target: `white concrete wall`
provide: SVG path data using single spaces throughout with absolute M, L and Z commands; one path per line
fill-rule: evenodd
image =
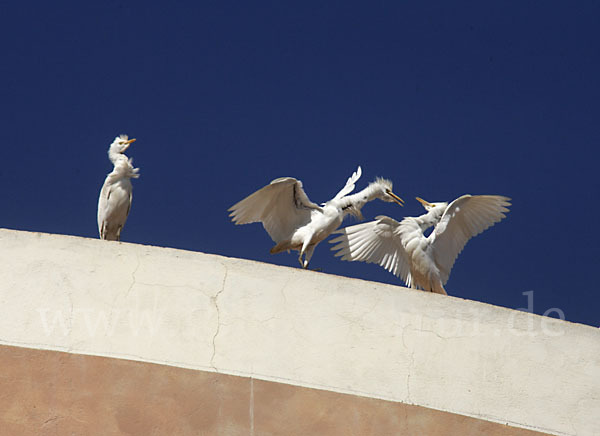
M 193 252 L 56 235 L 0 230 L 0 344 L 57 350 L 139 360 L 196 369 L 228 373 L 409 403 L 556 434 L 600 435 L 600 329 L 532 315 L 480 303 L 354 279 Z

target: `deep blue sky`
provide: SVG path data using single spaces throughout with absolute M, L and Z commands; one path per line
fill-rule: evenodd
M 469 242 L 456 263 L 446 289 L 453 295 L 513 308 L 527 306 L 523 292 L 534 291 L 535 312 L 542 313 L 553 306 L 562 309 L 569 320 L 598 326 L 598 217 L 600 213 L 597 167 L 600 138 L 600 3 L 595 1 L 518 1 L 492 2 L 469 1 L 401 2 L 144 2 L 12 2 L 3 5 L 0 20 L 0 118 L 2 122 L 2 166 L 0 170 L 1 227 L 97 237 L 96 210 L 100 187 L 112 167 L 105 152 L 113 138 L 122 132 L 139 139 L 128 151 L 142 175 L 135 181 L 132 212 L 123 233 L 123 241 L 188 249 L 297 267 L 297 254 L 269 255 L 272 242 L 260 224 L 233 226 L 226 208 L 279 176 L 299 177 L 312 201 L 320 203 L 333 197 L 359 163 L 364 168 L 359 190 L 378 175 L 393 179 L 395 192 L 406 200 L 406 208 L 376 201 L 362 209 L 367 220 L 383 213 L 396 218 L 424 213 L 414 196 L 434 201 L 451 200 L 464 193 L 512 196 L 513 206 L 507 219 Z M 319 245 L 310 266 L 330 273 L 398 284 L 397 278 L 375 265 L 342 262 L 334 258 L 327 242 Z

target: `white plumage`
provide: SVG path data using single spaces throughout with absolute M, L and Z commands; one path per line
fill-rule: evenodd
M 98 208 L 98 226 L 101 239 L 112 240 L 120 240 L 120 235 L 129 213 L 132 201 L 132 185 L 130 179 L 139 177 L 139 168 L 134 168 L 132 164 L 132 159 L 129 159 L 123 154 L 135 139 L 128 140 L 127 135 L 119 135 L 110 146 L 108 152 L 109 158 L 114 165 L 113 171 L 107 175 L 103 186 L 100 193 Z
M 510 199 L 502 196 L 482 195 L 464 195 L 449 203 L 430 203 L 417 197 L 428 212 L 418 217 L 407 217 L 400 222 L 385 216 L 378 216 L 375 221 L 356 225 L 339 230 L 340 236 L 329 242 L 336 244 L 331 250 L 339 250 L 335 255 L 349 261 L 361 261 L 378 264 L 402 279 L 410 287 L 445 294 L 444 288 L 456 259 L 468 240 L 504 218 Z M 423 233 L 431 226 L 435 227 L 427 238 Z
M 392 192 L 392 183 L 384 179 L 378 179 L 368 185 L 368 187 L 353 195 L 347 195 L 354 190 L 355 184 L 362 174 L 359 166 L 357 171 L 349 178 L 345 185 L 334 198 L 320 206 L 310 201 L 305 193 L 299 180 L 289 177 L 279 178 L 229 208 L 231 219 L 236 224 L 243 224 L 261 222 L 267 232 L 276 244 L 270 251 L 273 254 L 284 251 L 299 250 L 299 261 L 303 268 L 307 268 L 316 245 L 338 228 L 346 214 L 350 213 L 358 217 L 362 217 L 360 210 L 367 202 L 377 198 L 389 202 L 394 201 L 402 205 L 402 200 Z

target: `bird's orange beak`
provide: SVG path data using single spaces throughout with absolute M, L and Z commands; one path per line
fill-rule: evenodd
M 426 201 L 419 197 L 416 197 L 416 200 L 420 202 L 424 207 L 432 207 L 434 206 L 430 203 Z
M 123 150 L 123 151 L 127 150 L 127 149 L 131 144 L 132 143 L 136 141 L 136 139 L 134 138 L 124 142 L 125 145 L 126 143 L 126 145 Z
M 387 194 L 391 196 L 394 201 L 401 206 L 404 206 L 404 201 L 399 197 L 391 191 L 387 191 Z

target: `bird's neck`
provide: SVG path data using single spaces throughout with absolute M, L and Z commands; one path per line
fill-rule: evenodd
M 345 196 L 338 200 L 335 200 L 339 203 L 336 206 L 340 207 L 344 212 L 344 214 L 351 214 L 356 216 L 360 219 L 362 219 L 361 208 L 368 202 L 377 198 L 378 188 L 376 185 L 371 184 L 357 193 Z
M 414 218 L 415 221 L 419 226 L 424 233 L 429 227 L 437 225 L 441 218 L 443 214 L 443 208 L 436 207 L 425 214 Z
M 115 165 L 122 161 L 128 161 L 128 157 L 124 154 L 120 152 L 112 150 L 109 149 L 108 154 L 109 160 Z

